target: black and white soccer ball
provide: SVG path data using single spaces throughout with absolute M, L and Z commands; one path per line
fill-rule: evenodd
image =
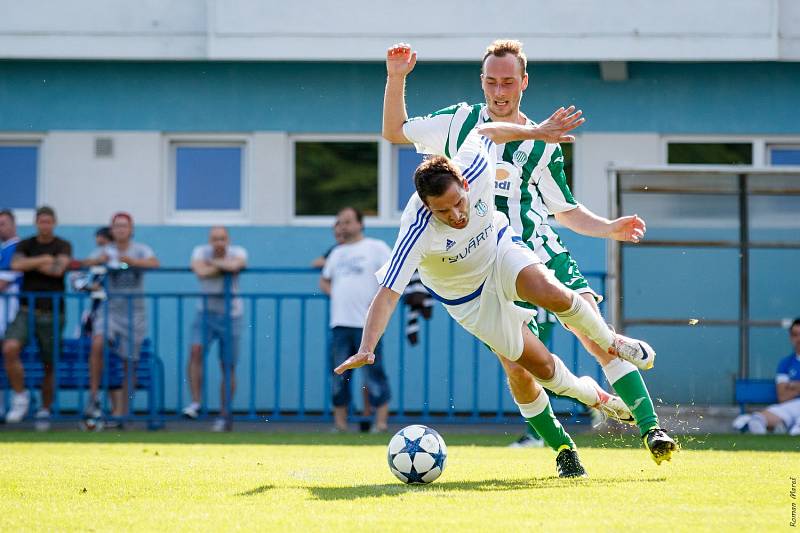
M 388 446 L 388 462 L 390 470 L 400 480 L 408 484 L 425 484 L 433 482 L 440 476 L 446 466 L 447 454 L 446 444 L 438 432 L 424 425 L 411 425 L 400 430 L 391 439 Z

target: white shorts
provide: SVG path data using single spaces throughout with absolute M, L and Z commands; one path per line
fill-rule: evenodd
M 800 398 L 795 398 L 795 399 L 777 404 L 770 405 L 766 410 L 782 420 L 787 429 L 800 422 Z
M 528 248 L 509 225 L 499 239 L 496 259 L 491 272 L 485 282 L 479 297 L 462 304 L 444 306 L 450 315 L 464 328 L 487 345 L 496 353 L 516 362 L 523 353 L 523 337 L 522 328 L 532 320 L 536 313 L 535 309 L 525 309 L 514 304 L 514 300 L 520 300 L 516 290 L 516 282 L 519 272 L 527 266 L 541 263 L 540 259 Z

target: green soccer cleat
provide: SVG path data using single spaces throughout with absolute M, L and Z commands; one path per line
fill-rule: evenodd
M 556 458 L 556 463 L 558 475 L 561 478 L 585 478 L 589 476 L 581 464 L 576 451 L 567 447 L 563 447 L 559 452 Z
M 655 428 L 648 431 L 643 438 L 645 446 L 650 453 L 654 461 L 659 465 L 665 460 L 671 460 L 673 452 L 678 451 L 679 447 L 677 443 L 668 435 L 666 431 L 660 428 Z

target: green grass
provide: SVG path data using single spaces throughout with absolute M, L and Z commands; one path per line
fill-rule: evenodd
M 445 435 L 449 448 L 448 468 L 433 485 L 409 487 L 397 482 L 386 467 L 385 450 L 388 436 L 248 433 L 219 435 L 203 433 L 96 433 L 61 432 L 45 433 L 0 432 L 0 530 L 117 530 L 402 531 L 515 531 L 519 530 L 570 531 L 762 531 L 787 529 L 791 518 L 790 477 L 800 478 L 800 440 L 791 437 L 715 436 L 682 438 L 683 449 L 671 462 L 656 466 L 633 437 L 587 435 L 577 438 L 582 460 L 591 476 L 588 480 L 569 481 L 556 478 L 552 450 L 505 449 L 509 438 L 501 435 Z

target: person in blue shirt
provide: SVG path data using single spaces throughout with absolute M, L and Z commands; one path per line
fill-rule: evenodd
M 12 211 L 8 209 L 1 209 L 0 214 L 0 343 L 3 337 L 7 325 L 12 322 L 16 314 L 18 306 L 17 298 L 10 295 L 19 293 L 20 274 L 11 270 L 11 259 L 20 240 L 16 231 L 15 217 Z
M 787 431 L 791 435 L 800 435 L 800 318 L 796 318 L 792 323 L 789 329 L 790 341 L 794 350 L 789 355 L 781 359 L 777 367 L 775 380 L 778 403 L 769 406 L 765 410 L 739 416 L 734 422 L 734 428 L 757 434 L 763 434 L 768 431 L 781 432 Z

